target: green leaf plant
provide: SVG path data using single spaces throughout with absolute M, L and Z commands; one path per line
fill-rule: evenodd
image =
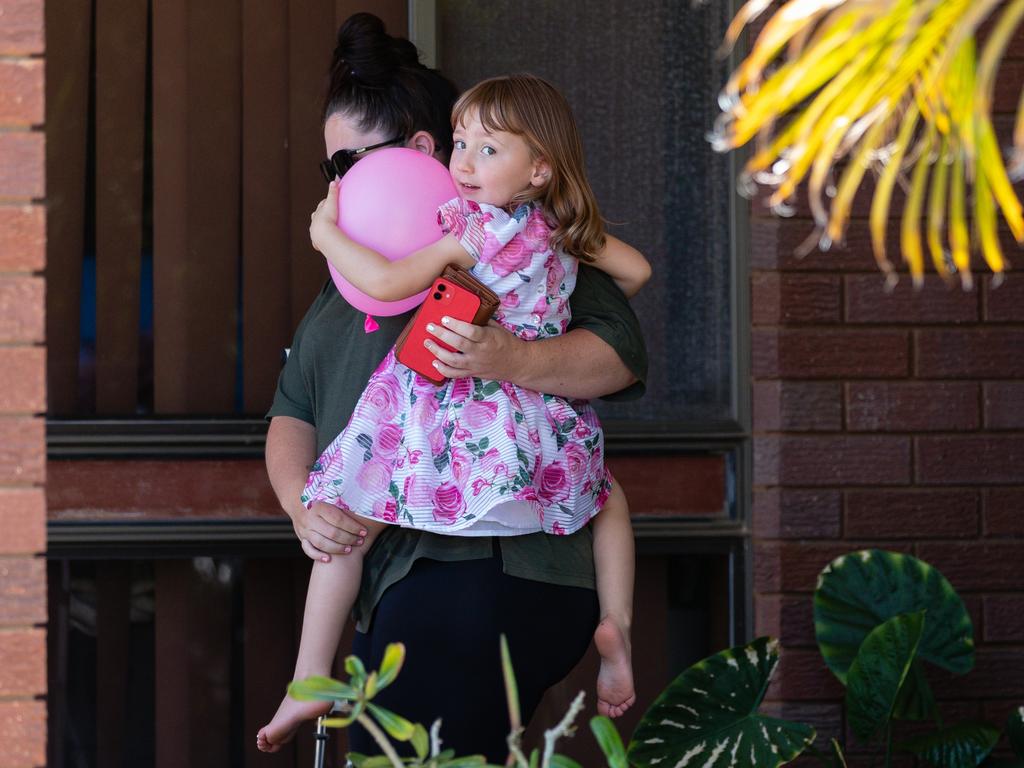
M 845 688 L 846 719 L 857 740 L 874 749 L 878 764 L 891 766 L 894 751 L 909 756 L 916 766 L 939 768 L 1024 768 L 1024 706 L 1010 714 L 1005 730 L 1014 758 L 993 758 L 1001 731 L 985 722 L 944 723 L 927 679 L 927 667 L 936 666 L 957 675 L 967 673 L 974 664 L 973 628 L 963 602 L 943 575 L 923 561 L 899 553 L 867 550 L 842 555 L 822 569 L 814 596 L 814 620 L 818 645 L 825 663 Z M 650 704 L 627 746 L 608 717 L 592 717 L 589 727 L 610 768 L 776 768 L 803 754 L 828 768 L 847 768 L 843 744 L 832 738 L 825 752 L 814 748 L 816 733 L 812 726 L 760 714 L 759 709 L 780 658 L 779 641 L 763 636 L 747 644 L 715 653 L 685 670 Z M 458 768 L 489 765 L 482 755 L 459 757 L 451 750 L 441 750 L 440 719 L 429 730 L 379 706 L 372 699 L 398 676 L 405 654 L 404 645 L 388 646 L 380 670 L 367 673 L 360 659 L 350 655 L 345 661 L 348 683 L 318 676 L 290 684 L 289 692 L 294 698 L 335 701 L 337 713 L 321 719 L 324 725 L 342 728 L 359 721 L 381 747 L 381 756 L 348 755 L 354 768 Z M 517 686 L 506 639 L 502 635 L 500 647 L 510 724 L 508 765 L 517 768 L 581 768 L 577 762 L 555 750 L 559 740 L 574 736 L 576 719 L 583 708 L 584 694 L 580 691 L 561 720 L 544 733 L 543 744 L 528 750 L 522 743 L 523 732 Z M 899 720 L 933 721 L 935 728 L 896 742 L 894 730 Z M 410 743 L 416 756 L 401 758 L 391 741 Z

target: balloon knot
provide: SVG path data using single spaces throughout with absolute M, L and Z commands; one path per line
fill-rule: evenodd
M 364 321 L 364 332 L 367 334 L 373 333 L 379 329 L 379 325 L 371 315 L 367 314 Z

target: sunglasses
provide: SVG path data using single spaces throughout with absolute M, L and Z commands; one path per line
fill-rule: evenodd
M 355 163 L 364 154 L 370 151 L 384 147 L 405 142 L 405 136 L 399 136 L 390 140 L 356 149 L 341 149 L 337 151 L 328 159 L 320 162 L 320 169 L 326 181 L 330 182 L 336 178 L 341 178 Z

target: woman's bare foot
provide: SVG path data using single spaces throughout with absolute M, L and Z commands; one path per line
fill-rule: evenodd
M 257 737 L 257 746 L 260 751 L 273 753 L 277 751 L 292 739 L 297 729 L 303 722 L 315 719 L 329 712 L 332 706 L 332 702 L 316 701 L 299 701 L 286 695 L 270 723 L 259 730 Z
M 626 634 L 610 617 L 606 617 L 600 623 L 594 634 L 594 641 L 601 658 L 601 663 L 597 683 L 597 702 L 599 714 L 614 718 L 623 714 L 635 701 L 635 694 L 631 661 L 630 645 Z

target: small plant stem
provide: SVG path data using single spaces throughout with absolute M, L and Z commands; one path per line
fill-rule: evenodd
M 367 714 L 361 713 L 356 719 L 371 735 L 381 748 L 383 753 L 389 760 L 394 768 L 403 768 L 402 760 L 395 750 L 382 730 L 373 721 Z
M 522 727 L 515 727 L 511 729 L 507 738 L 507 743 L 511 756 L 515 758 L 515 765 L 519 768 L 529 768 L 529 762 L 521 750 L 520 741 L 523 730 Z
M 545 747 L 541 764 L 541 768 L 549 768 L 555 745 L 559 738 L 570 733 L 575 719 L 583 707 L 584 692 L 580 691 L 563 718 L 556 727 L 545 731 Z

